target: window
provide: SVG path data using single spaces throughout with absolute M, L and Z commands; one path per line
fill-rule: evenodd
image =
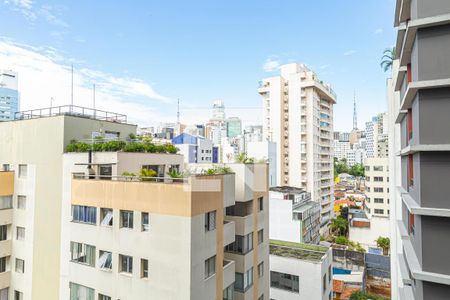
M 141 230 L 144 231 L 148 231 L 149 229 L 149 213 L 143 212 L 141 214 Z
M 5 289 L 0 289 L 0 300 L 8 300 L 9 290 L 9 288 L 3 288 Z
M 14 300 L 23 300 L 23 293 L 18 291 L 15 291 L 14 294 Z
M 271 282 L 270 281 L 271 287 L 298 293 L 299 291 L 299 278 L 298 276 L 289 274 L 272 271 L 269 273 L 271 274 L 270 278 Z
M 247 253 L 253 249 L 253 233 L 249 233 L 249 234 L 245 236 L 241 236 L 237 235 L 235 237 L 235 242 L 232 243 L 226 246 L 225 251 L 230 252 L 234 252 L 242 254 L 246 254 Z
M 216 226 L 216 211 L 212 211 L 205 214 L 205 229 L 206 231 L 210 231 L 215 230 Z
M 262 211 L 263 209 L 263 197 L 259 197 L 258 200 L 258 205 L 259 211 Z
M 383 177 L 379 176 L 375 176 L 374 179 L 375 182 L 383 182 Z
M 141 259 L 141 278 L 148 278 L 148 260 L 146 259 Z
M 264 239 L 264 234 L 263 229 L 262 229 L 258 231 L 258 244 L 259 244 L 263 243 Z
M 72 205 L 72 221 L 75 222 L 90 224 L 95 225 L 96 223 L 96 208 L 87 206 Z
M 104 251 L 100 250 L 99 253 L 99 259 L 98 264 L 99 268 L 104 269 L 111 270 L 112 268 L 112 253 L 108 251 Z
M 328 268 L 328 279 L 330 283 L 332 280 L 332 273 L 331 264 Z
M 211 276 L 215 274 L 216 270 L 216 256 L 212 256 L 214 257 L 211 257 L 206 260 L 205 261 L 205 272 L 204 277 L 205 279 L 210 277 Z
M 6 240 L 7 238 L 7 225 L 1 225 L 0 228 L 0 241 Z
M 325 292 L 327 287 L 326 273 L 325 275 L 324 273 L 323 280 L 323 292 Z
M 370 166 L 365 166 L 365 171 L 370 171 Z
M 365 180 L 368 181 L 370 181 L 370 177 L 366 176 Z
M 413 131 L 412 124 L 413 126 L 412 113 L 412 109 L 408 109 L 408 113 L 407 115 L 408 119 L 407 128 L 407 144 L 409 144 L 413 136 Z
M 409 212 L 408 213 L 409 216 L 408 221 L 408 233 L 414 235 L 415 231 L 415 219 L 414 214 L 413 214 Z
M 377 193 L 381 193 L 385 190 L 381 187 L 374 187 L 374 192 Z
M 70 282 L 70 300 L 82 300 L 80 299 L 87 300 L 94 300 L 95 298 L 95 293 L 94 289 Z
M 235 282 L 234 289 L 238 291 L 243 292 L 247 291 L 253 284 L 253 267 L 252 267 L 244 273 L 245 274 L 236 272 L 235 275 Z
M 17 197 L 17 209 L 24 210 L 26 209 L 26 196 L 20 195 L 18 196 Z
M 410 187 L 414 186 L 414 166 L 413 155 L 411 154 L 409 155 L 408 156 L 408 187 Z
M 383 171 L 383 166 L 374 166 L 373 169 L 375 171 Z
M 234 298 L 234 283 L 227 287 L 227 288 L 223 290 L 223 300 L 233 300 Z
M 19 164 L 19 178 L 26 178 L 27 176 L 27 165 L 21 164 Z
M 374 203 L 384 203 L 384 199 L 382 198 L 374 198 Z
M 374 209 L 374 213 L 377 214 L 384 214 L 384 209 Z
M 24 240 L 25 238 L 25 228 L 23 227 L 16 227 L 16 240 Z
M 5 257 L 0 257 L 0 273 L 2 273 L 6 271 L 7 258 Z
M 258 278 L 261 278 L 264 274 L 264 262 L 262 262 L 258 264 Z
M 113 226 L 113 210 L 110 208 L 100 208 L 100 214 L 101 222 L 101 226 Z
M 127 228 L 132 229 L 133 227 L 133 221 L 134 213 L 131 211 L 127 211 L 121 210 L 120 213 L 120 220 L 121 228 Z
M 112 300 L 112 298 L 108 296 L 101 294 L 97 295 L 99 296 L 98 299 L 101 300 Z
M 119 271 L 123 273 L 125 273 L 132 274 L 133 270 L 133 259 L 131 256 L 123 255 L 119 255 L 120 269 Z
M 12 207 L 12 197 L 10 196 L 0 196 L 0 210 L 3 209 L 11 209 Z
M 74 242 L 71 242 L 71 261 L 74 262 L 85 264 L 90 266 L 93 267 L 95 266 L 95 258 L 96 250 L 95 246 Z
M 19 273 L 24 273 L 24 264 L 25 264 L 24 260 L 16 258 L 15 261 L 15 271 Z

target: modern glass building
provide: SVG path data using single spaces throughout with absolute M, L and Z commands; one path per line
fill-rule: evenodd
M 15 112 L 19 111 L 19 106 L 18 83 L 18 77 L 16 72 L 8 71 L 0 71 L 0 121 L 6 121 L 13 120 Z

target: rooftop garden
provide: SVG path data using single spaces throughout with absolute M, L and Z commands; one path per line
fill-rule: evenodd
M 164 144 L 154 144 L 150 138 L 136 138 L 130 135 L 130 137 L 127 141 L 113 140 L 107 141 L 100 137 L 95 138 L 91 143 L 73 140 L 68 144 L 66 148 L 66 152 L 86 152 L 90 151 L 99 152 L 116 152 L 120 151 L 125 152 L 154 153 L 158 153 L 175 154 L 179 151 L 174 145 L 170 143 Z
M 273 255 L 284 257 L 299 259 L 313 261 L 321 261 L 326 254 L 329 248 L 323 246 L 306 244 L 274 240 L 270 240 L 270 254 Z

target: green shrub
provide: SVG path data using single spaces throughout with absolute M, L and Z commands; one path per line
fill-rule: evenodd
M 123 141 L 110 141 L 102 144 L 101 151 L 112 152 L 114 152 L 122 150 L 126 145 L 127 144 Z
M 143 181 L 153 181 L 156 179 L 150 178 L 143 178 L 146 177 L 157 177 L 157 175 L 158 175 L 156 171 L 152 169 L 141 169 L 140 174 L 140 179 Z
M 337 238 L 336 236 L 335 243 L 337 244 L 344 245 L 348 245 L 349 243 L 348 239 L 344 236 L 338 236 Z

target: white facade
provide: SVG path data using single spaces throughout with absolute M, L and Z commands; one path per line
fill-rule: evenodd
M 364 163 L 366 180 L 365 179 L 366 188 L 365 193 L 367 198 L 366 201 L 366 205 L 368 213 L 377 216 L 389 217 L 390 212 L 389 187 L 390 189 L 389 178 L 389 158 L 367 158 Z
M 333 106 L 336 101 L 336 97 L 330 86 L 318 80 L 316 74 L 304 65 L 294 63 L 281 66 L 281 75 L 264 79 L 258 91 L 263 98 L 263 113 L 264 119 L 263 130 L 264 138 L 277 144 L 278 161 L 277 166 L 278 184 L 303 188 L 310 192 L 313 200 L 321 203 L 323 233 L 332 215 L 333 197 Z
M 370 223 L 370 227 L 359 227 L 349 226 L 349 240 L 358 243 L 367 250 L 370 247 L 376 248 L 377 246 L 376 240 L 380 237 L 390 237 L 390 224 L 389 218 L 372 215 L 369 219 Z
M 348 152 L 352 150 L 351 147 L 350 142 L 346 141 L 344 141 L 334 140 L 334 158 L 335 156 L 338 160 L 345 159 L 343 158 L 348 159 Z
M 262 142 L 251 142 L 247 143 L 247 147 L 246 151 L 248 156 L 253 158 L 257 161 L 263 160 L 267 160 L 269 164 L 269 187 L 276 186 L 277 184 L 277 172 L 276 174 L 277 166 L 277 155 L 276 150 L 277 152 L 276 144 L 272 142 L 268 141 L 264 141 Z
M 388 157 L 388 118 L 387 113 L 382 113 L 372 118 L 371 122 L 366 122 L 366 128 L 365 132 L 366 136 L 366 152 L 367 158 L 380 157 Z

